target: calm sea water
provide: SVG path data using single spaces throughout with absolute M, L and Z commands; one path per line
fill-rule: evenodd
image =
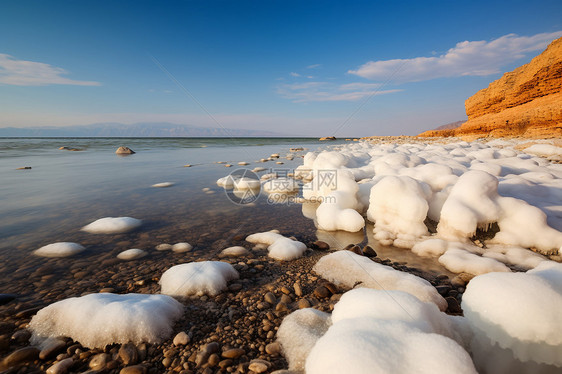
M 210 212 L 231 211 L 240 209 L 229 201 L 221 188 L 216 185 L 216 180 L 240 167 L 236 164 L 241 161 L 249 162 L 248 169 L 258 166 L 277 169 L 291 169 L 303 162 L 298 155 L 293 162 L 281 158 L 285 165 L 278 165 L 274 162 L 260 163 L 255 162 L 274 153 L 286 155 L 291 147 L 303 147 L 313 151 L 326 144 L 310 138 L 83 138 L 0 138 L 0 250 L 18 247 L 31 249 L 50 240 L 63 241 L 73 232 L 95 219 L 108 216 L 130 216 L 167 225 L 186 215 L 200 221 L 208 220 Z M 138 153 L 125 157 L 113 153 L 121 145 L 128 146 Z M 173 181 L 174 186 L 169 188 L 152 188 L 151 184 Z M 81 149 L 77 152 L 58 149 L 63 146 Z M 217 161 L 232 163 L 233 168 L 226 168 Z M 202 188 L 210 188 L 215 194 L 207 194 Z M 21 167 L 31 167 L 31 170 L 16 170 Z M 193 167 L 183 167 L 189 163 Z

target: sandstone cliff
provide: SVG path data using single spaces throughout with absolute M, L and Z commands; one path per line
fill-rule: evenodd
M 510 72 L 506 73 L 499 79 L 493 82 L 486 88 L 479 91 L 464 102 L 468 119 L 462 126 L 454 130 L 424 132 L 419 136 L 485 136 L 502 137 L 506 136 L 545 137 L 562 136 L 562 38 L 552 41 L 545 51 L 526 64 Z

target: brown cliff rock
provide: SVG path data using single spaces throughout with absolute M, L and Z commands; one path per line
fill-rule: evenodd
M 437 136 L 472 136 L 479 137 L 483 136 L 502 137 L 511 136 L 534 137 L 545 137 L 562 136 L 562 37 L 553 41 L 544 52 L 534 58 L 528 63 L 510 72 L 506 73 L 499 79 L 493 82 L 486 88 L 479 91 L 464 102 L 468 119 L 462 126 L 454 130 L 437 131 L 433 130 L 425 132 L 419 135 L 424 137 Z

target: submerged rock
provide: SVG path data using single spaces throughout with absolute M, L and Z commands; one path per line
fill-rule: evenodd
M 129 148 L 130 147 L 120 146 L 115 152 L 116 154 L 125 155 L 131 154 L 135 154 L 136 152 Z

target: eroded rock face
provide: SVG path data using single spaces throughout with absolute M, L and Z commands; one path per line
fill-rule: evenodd
M 507 136 L 541 137 L 562 135 L 562 37 L 551 43 L 544 52 L 534 58 L 528 63 L 510 72 L 506 73 L 499 79 L 493 82 L 486 88 L 479 91 L 464 103 L 469 120 L 456 130 L 434 131 L 427 131 L 420 136 L 444 136 L 487 135 L 496 137 Z

